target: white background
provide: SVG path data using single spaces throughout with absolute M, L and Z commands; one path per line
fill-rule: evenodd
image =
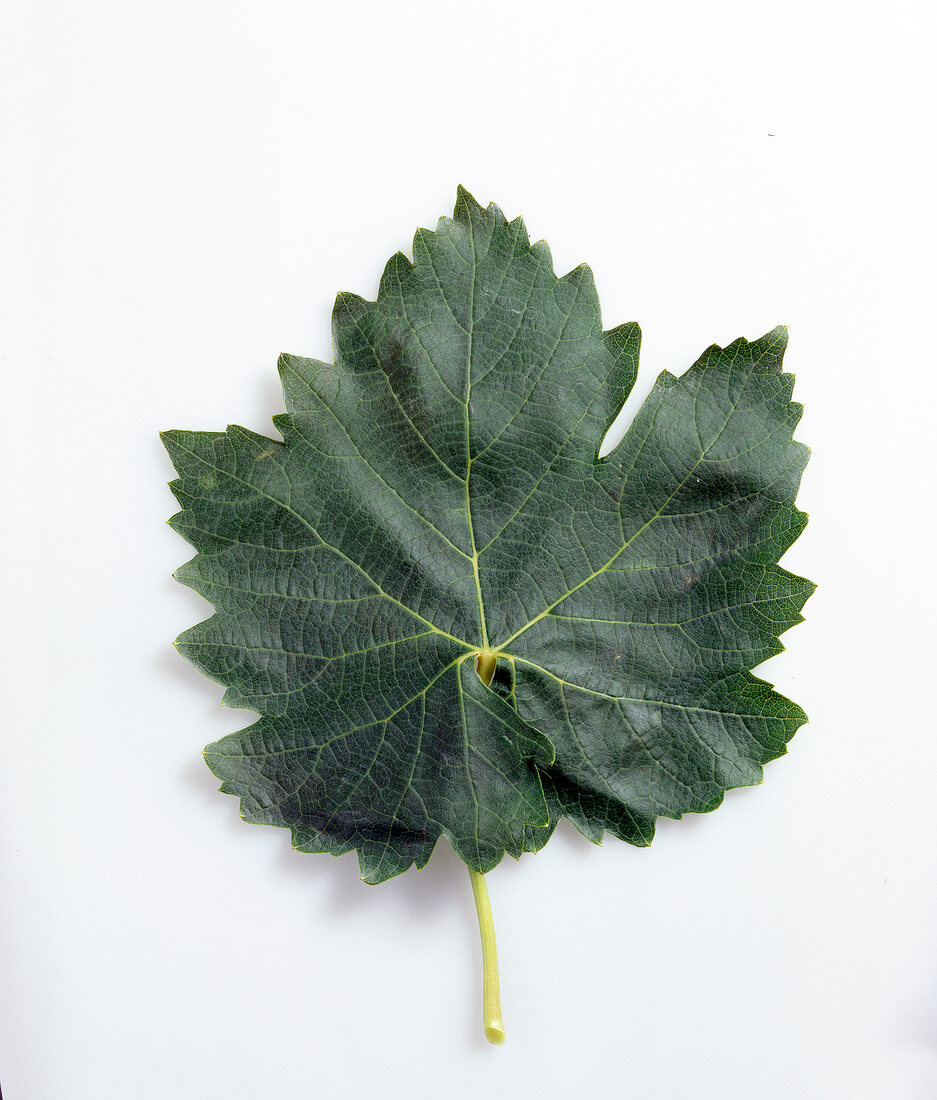
M 692 1097 L 704 1100 L 895 1100 L 937 1096 L 937 734 L 930 694 L 935 674 L 935 428 L 934 7 L 931 0 L 667 3 L 278 3 L 7 0 L 0 42 L 2 82 L 3 599 L 3 737 L 0 767 L 0 1080 L 6 1100 L 218 1100 L 228 1098 Z M 468 876 L 443 843 L 427 869 L 370 889 L 358 881 L 355 859 L 295 855 L 284 832 L 245 826 L 200 759 L 201 745 L 251 721 L 171 650 L 171 638 L 210 610 L 169 576 L 191 551 L 163 522 L 174 509 L 158 428 L 222 428 L 229 420 L 264 432 L 281 405 L 273 365 L 280 350 L 329 358 L 329 308 L 339 288 L 373 296 L 385 259 L 452 206 L 458 181 L 551 241 L 559 272 L 588 259 L 595 271 L 607 325 L 638 319 L 646 334 L 639 397 L 662 368 L 683 371 L 707 345 L 790 324 L 789 363 L 806 410 L 799 436 L 815 448 L 800 500 L 813 520 L 784 563 L 821 584 L 786 652 L 761 670 L 812 717 L 760 788 L 731 792 L 717 813 L 661 825 L 653 848 L 593 847 L 564 825 L 542 854 L 504 863 L 489 876 L 501 954 L 507 1045 L 487 1047 L 480 1029 L 480 960 Z

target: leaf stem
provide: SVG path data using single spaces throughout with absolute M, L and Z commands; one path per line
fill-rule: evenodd
M 484 875 L 468 868 L 477 911 L 482 945 L 483 967 L 483 1020 L 486 1039 L 492 1044 L 499 1045 L 505 1041 L 505 1033 L 501 1011 L 496 942 L 488 892 Z
M 489 650 L 486 649 L 478 653 L 476 660 L 476 670 L 483 683 L 486 687 L 490 686 L 497 664 L 497 655 Z

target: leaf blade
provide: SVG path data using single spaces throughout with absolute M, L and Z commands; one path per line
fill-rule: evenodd
M 225 432 L 169 432 L 163 436 L 180 476 L 172 486 L 183 509 L 171 522 L 198 550 L 176 576 L 213 602 L 216 614 L 179 637 L 180 652 L 227 688 L 225 702 L 258 711 L 258 723 L 207 748 L 206 759 L 250 820 L 289 827 L 300 851 L 357 852 L 364 879 L 377 882 L 427 860 L 439 836 L 446 836 L 471 868 L 485 872 L 505 854 L 540 849 L 563 814 L 593 841 L 607 831 L 639 845 L 651 842 L 656 817 L 711 810 L 730 787 L 760 781 L 763 765 L 781 753 L 805 715 L 750 671 L 782 648 L 778 636 L 797 622 L 812 585 L 776 564 L 807 522 L 793 501 L 809 451 L 792 438 L 800 413 L 782 366 L 787 330 L 707 351 L 683 376 L 661 375 L 621 443 L 600 461 L 598 448 L 635 381 L 642 333 L 631 322 L 604 332 L 592 274 L 585 265 L 557 278 L 545 243 L 529 244 L 524 226 L 459 190 L 453 218 L 415 234 L 412 261 L 398 253 L 386 265 L 376 301 L 340 293 L 333 312 L 334 364 L 283 354 L 279 364 L 287 412 L 275 419 L 282 443 L 233 426 Z M 498 671 L 489 689 L 473 671 L 480 652 L 498 655 Z

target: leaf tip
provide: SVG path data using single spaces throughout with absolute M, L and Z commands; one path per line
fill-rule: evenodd
M 457 185 L 456 200 L 454 211 L 455 216 L 457 220 L 465 220 L 471 212 L 484 212 L 482 207 L 464 185 L 460 183 Z
M 780 324 L 768 333 L 766 336 L 779 345 L 782 349 L 786 348 L 789 342 L 789 324 Z

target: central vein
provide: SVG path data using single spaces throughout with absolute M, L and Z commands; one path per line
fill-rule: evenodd
M 469 317 L 466 362 L 466 381 L 464 405 L 466 452 L 465 495 L 468 530 L 470 535 L 471 559 L 477 595 L 483 648 L 487 651 L 489 646 L 484 607 L 480 583 L 478 556 L 472 516 L 470 490 L 471 467 L 472 463 L 470 436 L 470 411 L 472 376 L 473 340 L 475 305 L 475 288 L 477 264 L 477 255 L 475 250 L 474 229 L 470 212 L 468 218 L 473 253 L 472 268 L 472 281 L 470 291 L 470 313 Z

